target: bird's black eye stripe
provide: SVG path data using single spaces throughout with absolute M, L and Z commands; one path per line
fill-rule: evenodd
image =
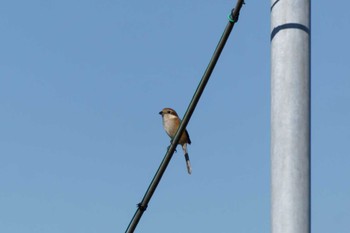
M 171 112 L 172 111 L 168 110 L 167 113 L 170 114 Z

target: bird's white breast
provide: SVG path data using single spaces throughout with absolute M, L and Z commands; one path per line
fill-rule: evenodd
M 171 138 L 174 137 L 178 127 L 178 124 L 177 117 L 173 115 L 169 114 L 165 114 L 163 117 L 163 126 L 165 130 L 167 133 Z

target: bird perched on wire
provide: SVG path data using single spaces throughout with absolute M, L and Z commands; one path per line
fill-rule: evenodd
M 158 113 L 162 116 L 162 118 L 163 126 L 166 132 L 171 139 L 173 139 L 175 135 L 180 124 L 180 119 L 177 114 L 176 111 L 170 108 L 164 108 L 163 110 Z M 186 163 L 188 173 L 191 174 L 192 170 L 191 166 L 187 149 L 187 144 L 191 144 L 191 141 L 188 133 L 186 129 L 185 130 L 182 134 L 178 143 L 179 144 L 181 145 L 184 152 Z

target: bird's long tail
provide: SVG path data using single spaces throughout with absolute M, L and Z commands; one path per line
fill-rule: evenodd
M 191 164 L 190 163 L 189 156 L 187 150 L 187 143 L 184 143 L 182 146 L 183 149 L 186 162 L 186 163 L 188 174 L 191 174 L 192 172 Z
M 185 153 L 184 157 L 185 155 L 185 157 L 187 169 L 188 173 L 191 174 L 192 172 L 192 170 L 190 162 L 188 153 Z

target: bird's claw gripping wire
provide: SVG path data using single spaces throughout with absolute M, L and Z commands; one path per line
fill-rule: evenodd
M 167 148 L 168 151 L 170 148 L 170 144 Z M 176 148 L 174 151 L 175 152 L 177 152 Z
M 167 150 L 169 150 L 171 145 L 173 141 L 172 139 L 170 142 L 170 144 L 167 148 Z M 177 152 L 176 147 L 174 151 L 175 152 Z

